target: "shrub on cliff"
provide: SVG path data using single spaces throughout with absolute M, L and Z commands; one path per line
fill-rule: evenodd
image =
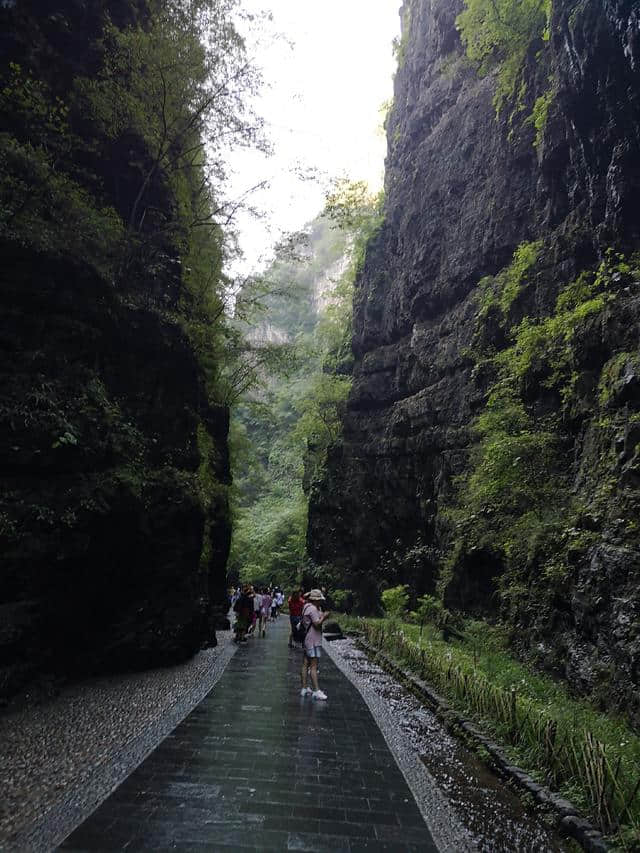
M 610 347 L 623 346 L 623 339 L 604 343 L 606 324 L 619 301 L 635 292 L 640 275 L 639 257 L 628 259 L 610 250 L 596 269 L 583 271 L 576 279 L 562 286 L 549 317 L 526 316 L 517 324 L 501 329 L 507 343 L 496 353 L 493 339 L 482 332 L 489 315 L 487 305 L 498 304 L 513 264 L 479 289 L 475 359 L 491 377 L 484 410 L 474 419 L 475 443 L 471 446 L 468 469 L 458 478 L 456 504 L 448 510 L 454 541 L 440 585 L 445 590 L 453 575 L 465 573 L 465 560 L 476 567 L 487 554 L 495 565 L 494 580 L 505 571 L 497 586 L 507 610 L 516 611 L 533 593 L 528 581 L 534 577 L 541 597 L 563 589 L 574 566 L 599 539 L 597 519 L 606 511 L 618 515 L 616 523 L 633 532 L 634 497 L 628 487 L 616 498 L 615 455 L 616 431 L 628 436 L 635 422 L 633 391 L 617 424 L 609 409 L 610 400 L 624 384 L 618 378 L 626 370 L 631 384 L 636 380 L 635 356 L 625 350 L 611 356 Z M 571 453 L 576 430 L 594 413 L 601 443 L 594 471 L 584 476 L 579 494 L 574 484 L 575 473 Z M 534 271 L 537 257 L 543 257 L 540 245 L 527 270 L 530 277 L 519 279 L 518 289 L 536 286 Z

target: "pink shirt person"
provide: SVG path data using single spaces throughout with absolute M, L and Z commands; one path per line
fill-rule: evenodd
M 313 650 L 314 648 L 322 645 L 321 614 L 317 607 L 312 602 L 308 602 L 303 606 L 302 616 L 303 626 L 307 630 L 304 642 L 304 647 L 305 651 Z

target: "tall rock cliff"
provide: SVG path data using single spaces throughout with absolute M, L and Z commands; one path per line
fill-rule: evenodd
M 150 31 L 150 7 L 145 3 L 43 3 L 20 0 L 0 8 L 2 99 L 0 138 L 0 244 L 3 260 L 0 295 L 0 432 L 2 483 L 0 510 L 2 580 L 0 596 L 0 697 L 14 692 L 40 672 L 66 674 L 163 664 L 182 658 L 215 641 L 216 613 L 225 613 L 225 565 L 229 546 L 227 410 L 210 402 L 203 363 L 189 329 L 196 311 L 184 277 L 185 238 L 173 229 L 178 202 L 167 170 L 148 168 L 156 152 L 145 138 L 143 121 L 136 129 L 125 111 L 133 102 L 133 60 L 122 85 L 131 98 L 111 124 L 98 111 L 120 83 L 108 68 L 110 52 L 120 36 Z M 138 195 L 145 225 L 133 224 L 132 203 Z
M 640 271 L 634 253 L 640 246 L 640 37 L 638 0 L 554 0 L 549 30 L 529 42 L 511 91 L 496 114 L 496 90 L 501 84 L 501 65 L 482 76 L 467 57 L 456 24 L 463 0 L 408 0 L 402 10 L 404 29 L 388 131 L 385 222 L 369 245 L 354 299 L 353 345 L 355 365 L 342 442 L 331 451 L 323 478 L 315 483 L 310 506 L 308 545 L 315 562 L 338 565 L 366 609 L 375 601 L 378 582 L 408 582 L 417 593 L 438 591 L 448 606 L 512 624 L 518 651 L 569 679 L 576 688 L 640 712 L 640 562 L 638 517 L 640 476 Z

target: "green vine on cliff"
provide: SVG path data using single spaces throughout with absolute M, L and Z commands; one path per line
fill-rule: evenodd
M 539 153 L 542 146 L 545 130 L 547 125 L 549 112 L 555 96 L 555 91 L 552 81 L 550 88 L 537 98 L 534 104 L 532 113 L 526 121 L 534 125 L 535 132 L 534 146 Z
M 496 352 L 487 327 L 496 308 L 504 326 L 512 301 L 531 278 L 538 258 L 542 256 L 542 243 L 520 245 L 510 265 L 493 278 L 479 282 L 481 310 L 477 314 L 476 350 L 472 355 L 489 370 L 490 381 L 485 408 L 474 422 L 475 443 L 471 447 L 468 472 L 457 481 L 457 498 L 447 514 L 452 527 L 453 540 L 441 582 L 443 590 L 464 556 L 479 550 L 493 554 L 507 569 L 500 584 L 504 606 L 517 609 L 520 597 L 531 593 L 524 579 L 534 566 L 550 590 L 563 584 L 578 552 L 582 553 L 599 538 L 596 531 L 580 522 L 587 509 L 570 489 L 571 464 L 567 452 L 571 441 L 565 420 L 580 416 L 586 403 L 590 411 L 608 407 L 627 377 L 636 375 L 640 362 L 635 353 L 621 352 L 603 363 L 598 384 L 584 400 L 583 362 L 592 360 L 592 342 L 602 337 L 599 331 L 621 290 L 628 289 L 640 278 L 640 260 L 609 251 L 596 270 L 586 270 L 560 290 L 552 315 L 542 318 L 527 316 L 510 329 L 501 329 L 508 343 Z M 606 414 L 599 420 L 609 446 L 616 426 Z M 597 490 L 588 498 L 590 516 L 599 515 L 602 497 Z M 536 409 L 531 400 L 547 399 L 547 404 Z M 616 484 L 607 482 L 607 500 Z M 606 478 L 596 477 L 601 487 Z M 612 460 L 602 460 L 605 468 Z
M 535 266 L 542 248 L 542 241 L 520 243 L 514 253 L 511 263 L 495 276 L 487 276 L 480 281 L 478 285 L 480 304 L 479 321 L 485 321 L 488 315 L 494 310 L 498 310 L 502 318 L 506 318 L 512 306 L 525 283 L 530 270 Z
M 548 42 L 552 5 L 552 0 L 465 0 L 465 10 L 458 16 L 457 23 L 463 44 L 470 59 L 478 63 L 480 74 L 485 76 L 498 66 L 498 79 L 494 102 L 497 113 L 501 110 L 507 101 L 518 95 L 517 85 L 529 49 L 535 42 Z

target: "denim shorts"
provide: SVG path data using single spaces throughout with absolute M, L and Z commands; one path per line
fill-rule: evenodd
M 320 658 L 321 656 L 322 648 L 319 644 L 310 648 L 305 647 L 304 651 L 307 658 Z

